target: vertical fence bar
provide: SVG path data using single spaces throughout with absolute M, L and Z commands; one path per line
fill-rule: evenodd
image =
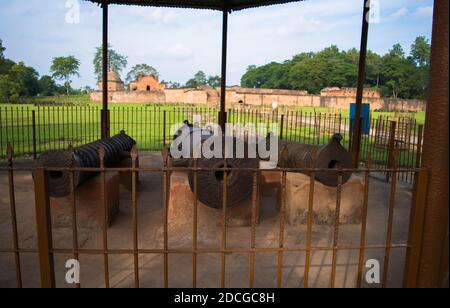
M 36 220 L 38 243 L 39 262 L 40 266 L 41 286 L 43 288 L 55 288 L 54 260 L 52 250 L 53 246 L 50 206 L 50 202 L 48 192 L 47 174 L 44 168 L 36 168 L 34 171 L 35 206 L 36 212 Z
M 168 261 L 168 207 L 168 197 L 167 193 L 168 179 L 168 172 L 167 167 L 170 167 L 170 157 L 165 163 L 166 168 L 164 169 L 163 174 L 163 197 L 164 219 L 164 228 L 163 226 L 164 232 L 164 274 L 163 272 L 164 278 L 164 288 L 169 288 L 169 284 Z
M 428 182 L 429 172 L 426 170 L 420 170 L 415 178 L 415 187 L 410 218 L 410 222 L 408 244 L 406 255 L 404 287 L 409 288 L 417 288 L 417 281 L 419 273 L 420 257 L 422 246 L 422 237 L 424 226 L 424 221 L 426 205 L 426 200 L 428 188 Z
M 254 288 L 255 274 L 255 265 L 256 233 L 256 228 L 258 217 L 258 213 L 257 215 L 258 209 L 258 172 L 254 172 L 253 176 L 252 195 L 252 207 L 251 230 L 251 244 L 250 263 L 249 284 L 250 288 Z
M 281 288 L 282 286 L 283 263 L 283 251 L 284 247 L 285 229 L 286 204 L 286 187 L 287 175 L 286 171 L 283 171 L 282 178 L 282 186 L 280 215 L 280 219 L 279 242 L 278 260 L 277 271 L 277 288 Z
M 166 146 L 166 142 L 167 138 L 166 133 L 166 123 L 167 125 L 166 120 L 167 122 L 166 117 L 166 110 L 164 110 L 163 115 L 163 139 L 164 149 Z
M 389 209 L 387 227 L 387 233 L 386 238 L 384 262 L 383 272 L 382 289 L 387 287 L 389 267 L 391 247 L 392 241 L 393 221 L 394 217 L 394 211 L 396 199 L 397 175 L 396 169 L 397 167 L 397 162 L 396 162 L 398 155 L 398 151 L 395 151 L 393 158 L 393 171 L 388 171 L 392 173 L 391 177 L 392 179 L 391 184 L 391 188 L 389 200 Z
M 388 162 L 387 167 L 388 169 L 392 168 L 394 161 L 393 163 L 394 157 L 394 153 L 396 146 L 395 146 L 396 126 L 396 122 L 392 121 L 390 125 L 389 142 Z M 390 178 L 390 172 L 387 172 L 386 175 L 386 182 L 389 182 Z
M 311 261 L 312 232 L 313 222 L 314 201 L 315 179 L 315 171 L 313 170 L 310 174 L 310 184 L 308 204 L 307 232 L 306 237 L 306 250 L 305 261 L 304 284 L 304 288 L 309 288 L 309 276 Z M 317 158 L 317 150 L 315 147 L 312 154 L 311 166 L 309 167 L 314 168 Z
M 336 272 L 338 252 L 339 239 L 340 217 L 341 202 L 342 184 L 342 173 L 343 172 L 339 171 L 338 178 L 338 182 L 336 198 L 335 221 L 334 229 L 333 246 L 332 264 L 331 275 L 331 279 L 330 284 L 331 288 L 335 288 L 336 276 Z
M 16 276 L 16 284 L 17 288 L 22 288 L 21 267 L 19 249 L 18 230 L 17 225 L 16 204 L 14 184 L 13 158 L 13 149 L 10 143 L 7 147 L 8 171 L 8 177 L 9 195 L 10 203 L 11 219 L 11 223 L 13 238 L 14 258 L 15 262 Z
M 283 140 L 284 128 L 284 119 L 285 115 L 283 114 L 281 115 L 280 134 L 280 140 Z
M 137 167 L 138 151 L 135 145 L 131 150 L 132 168 L 132 213 L 133 235 L 133 246 L 134 268 L 134 280 L 135 288 L 139 288 L 140 284 L 139 279 L 139 256 L 138 252 L 139 248 L 138 239 L 138 221 L 137 190 Z
M 36 130 L 36 114 L 35 110 L 32 110 L 32 129 L 33 147 L 33 157 L 35 161 L 37 158 L 37 139 Z
M 103 248 L 104 270 L 104 279 L 106 288 L 110 288 L 109 268 L 108 245 L 108 236 L 107 231 L 109 223 L 108 218 L 107 190 L 106 183 L 106 173 L 104 160 L 105 156 L 105 148 L 101 145 L 98 151 L 98 155 L 100 160 L 100 168 L 102 169 L 100 174 L 101 180 L 101 190 L 102 198 L 103 218 L 102 230 Z
M 72 145 L 69 145 L 67 153 L 69 158 L 71 162 L 70 179 L 70 195 L 71 203 L 72 225 L 72 237 L 73 255 L 75 260 L 79 260 L 78 245 L 78 241 L 77 218 L 77 210 L 76 193 L 75 176 L 73 168 L 74 166 L 74 154 Z M 78 282 L 75 288 L 80 288 L 81 286 Z
M 197 288 L 197 259 L 198 239 L 197 241 L 198 233 L 198 174 L 196 170 L 193 171 L 194 183 L 194 191 L 193 226 L 193 267 L 192 272 L 193 288 Z M 193 159 L 193 166 L 195 170 L 197 167 L 197 159 Z
M 227 199 L 228 177 L 228 170 L 224 170 L 223 177 L 222 209 L 222 228 L 221 251 L 221 288 L 225 288 L 226 276 L 226 256 L 225 252 L 227 248 Z M 224 160 L 224 168 L 228 168 L 226 157 Z
M 357 284 L 357 288 L 361 288 L 362 284 L 363 269 L 364 265 L 365 253 L 366 235 L 367 229 L 368 204 L 370 181 L 370 171 L 369 171 L 372 167 L 372 161 L 369 155 L 366 159 L 366 167 L 364 183 L 364 195 L 363 206 L 361 216 L 361 226 L 360 245 L 359 258 L 358 269 Z

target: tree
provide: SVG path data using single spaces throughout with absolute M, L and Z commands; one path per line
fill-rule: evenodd
M 139 77 L 148 75 L 152 75 L 159 78 L 159 74 L 157 70 L 153 67 L 144 63 L 141 64 L 135 65 L 127 75 L 126 80 L 128 82 L 139 79 Z
M 411 63 L 405 58 L 405 54 L 401 45 L 395 44 L 392 48 L 383 58 L 382 63 L 382 81 L 384 85 L 382 88 L 382 94 L 396 98 L 405 98 L 402 94 L 405 89 L 405 81 L 407 80 L 409 72 L 408 71 L 408 66 Z
M 67 95 L 71 94 L 70 93 L 70 87 L 71 79 L 70 81 L 71 76 L 79 76 L 80 61 L 73 56 L 66 57 L 57 57 L 53 59 L 52 64 L 50 68 L 50 72 L 52 73 L 52 77 L 56 79 L 65 81 L 64 85 L 65 85 Z
M 196 73 L 192 79 L 191 79 L 186 83 L 186 87 L 191 88 L 195 88 L 206 85 L 208 81 L 206 75 L 203 71 L 200 71 Z
M 207 80 L 208 85 L 212 87 L 213 88 L 217 88 L 221 86 L 221 77 L 217 76 L 209 76 L 208 81 Z
M 14 61 L 4 58 L 6 59 L 0 59 L 0 75 L 3 74 L 9 74 L 9 73 L 11 69 L 16 63 Z
M 414 42 L 411 46 L 411 53 L 410 55 L 413 61 L 417 66 L 422 67 L 428 67 L 430 62 L 430 49 L 431 49 L 429 41 L 426 37 L 422 36 L 420 36 L 416 38 Z
M 2 101 L 9 102 L 13 99 L 15 99 L 19 98 L 20 86 L 18 83 L 14 82 L 10 76 L 6 75 L 0 75 L 0 100 Z
M 15 84 L 19 86 L 19 90 L 14 93 L 19 96 L 23 96 L 28 97 L 37 95 L 39 92 L 39 83 L 38 79 L 39 75 L 35 69 L 26 66 L 22 61 L 18 63 L 13 65 L 8 75 Z
M 316 94 L 326 87 L 356 87 L 358 76 L 358 70 L 360 54 L 358 50 L 354 48 L 343 52 L 337 46 L 330 46 L 318 52 L 301 53 L 286 61 L 279 63 L 273 62 L 260 66 L 250 65 L 241 80 L 241 86 L 252 88 L 263 88 L 303 90 Z M 389 52 L 382 56 L 369 50 L 366 59 L 366 71 L 365 86 L 380 89 L 383 96 L 403 98 L 415 98 L 422 99 L 426 96 L 429 70 L 429 58 L 430 50 L 429 41 L 424 37 L 418 37 L 412 45 L 410 55 L 406 56 L 404 49 L 400 44 L 395 44 Z
M 51 76 L 45 75 L 39 79 L 39 85 L 40 91 L 39 93 L 44 96 L 51 96 L 58 92 L 58 88 L 54 80 Z
M 7 49 L 2 45 L 3 43 L 1 39 L 0 38 L 0 60 L 4 58 L 4 51 Z
M 167 87 L 165 88 L 172 89 L 177 89 L 182 87 L 180 83 L 176 82 L 168 81 L 163 81 L 165 80 L 161 81 L 161 84 L 163 84 Z
M 115 71 L 119 76 L 123 69 L 125 69 L 128 63 L 127 57 L 119 54 L 117 51 L 113 50 L 111 45 L 108 45 L 108 70 Z M 93 64 L 94 66 L 94 71 L 97 76 L 97 81 L 102 81 L 103 65 L 102 67 L 103 59 L 103 47 L 97 47 L 94 56 Z

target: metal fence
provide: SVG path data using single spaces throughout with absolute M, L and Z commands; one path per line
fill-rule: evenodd
M 6 147 L 8 143 L 12 144 L 18 157 L 27 155 L 36 158 L 42 151 L 67 149 L 69 145 L 76 146 L 95 141 L 101 138 L 100 121 L 100 106 L 39 106 L 41 107 L 0 107 L 0 158 L 5 158 Z M 218 122 L 218 110 L 212 108 L 149 106 L 110 107 L 111 135 L 124 130 L 137 141 L 141 150 L 161 150 L 170 143 L 172 126 L 187 120 L 192 121 L 200 119 L 202 125 Z M 279 138 L 286 140 L 295 141 L 307 144 L 326 144 L 331 136 L 336 132 L 342 133 L 344 146 L 349 149 L 351 144 L 352 121 L 339 113 L 326 113 L 295 111 L 271 112 L 241 108 L 228 110 L 228 122 L 235 124 L 266 124 L 268 129 L 272 123 L 278 125 Z M 381 117 L 365 120 L 366 130 L 362 133 L 361 164 L 370 156 L 376 167 L 389 168 L 392 163 L 392 156 L 395 150 L 399 151 L 398 163 L 401 168 L 420 168 L 423 127 L 409 116 L 396 115 L 395 117 Z M 412 183 L 414 176 L 410 173 L 399 174 L 401 180 Z
M 335 215 L 332 242 L 329 246 L 316 246 L 313 241 L 314 180 L 315 173 L 323 170 L 313 168 L 297 169 L 276 169 L 281 175 L 281 195 L 279 207 L 279 218 L 278 238 L 276 247 L 257 245 L 255 238 L 258 228 L 260 177 L 265 170 L 261 169 L 251 169 L 253 176 L 250 247 L 241 248 L 233 247 L 227 243 L 227 173 L 233 169 L 227 168 L 198 168 L 196 163 L 190 168 L 173 168 L 169 159 L 161 168 L 149 168 L 137 167 L 138 154 L 136 150 L 132 151 L 132 166 L 128 168 L 105 168 L 103 162 L 104 151 L 99 151 L 101 163 L 100 168 L 61 168 L 33 169 L 14 166 L 11 147 L 8 151 L 8 166 L 0 168 L 0 173 L 8 176 L 9 200 L 11 213 L 12 247 L 0 247 L 0 254 L 8 254 L 14 256 L 17 287 L 22 287 L 21 257 L 25 254 L 37 254 L 39 258 L 40 284 L 44 287 L 56 287 L 54 259 L 59 256 L 72 256 L 77 260 L 83 255 L 96 255 L 102 257 L 104 282 L 104 287 L 110 287 L 109 261 L 114 255 L 133 255 L 133 265 L 134 287 L 140 287 L 140 270 L 139 257 L 148 254 L 163 256 L 163 287 L 170 287 L 169 274 L 169 256 L 183 255 L 192 257 L 192 287 L 198 286 L 198 257 L 204 254 L 216 254 L 220 260 L 220 287 L 227 287 L 225 278 L 227 269 L 226 256 L 233 254 L 243 254 L 248 256 L 248 287 L 255 287 L 255 256 L 267 253 L 277 254 L 276 269 L 276 287 L 283 287 L 283 277 L 284 255 L 291 253 L 305 255 L 303 287 L 310 287 L 309 277 L 311 266 L 311 254 L 318 251 L 332 252 L 331 270 L 329 281 L 329 287 L 335 287 L 338 252 L 345 250 L 355 251 L 359 253 L 358 274 L 354 286 L 361 287 L 363 283 L 365 256 L 369 250 L 383 250 L 382 280 L 381 287 L 389 287 L 388 277 L 391 270 L 390 257 L 394 250 L 405 250 L 404 286 L 414 288 L 419 270 L 418 260 L 421 243 L 428 175 L 426 170 L 413 168 L 407 169 L 399 168 L 395 162 L 391 169 L 383 170 L 391 175 L 392 180 L 390 184 L 386 236 L 384 245 L 371 245 L 366 242 L 367 223 L 373 218 L 368 215 L 369 199 L 369 188 L 372 182 L 371 175 L 381 171 L 373 167 L 369 158 L 365 168 L 354 170 L 327 170 L 338 176 L 338 185 L 336 191 Z M 102 216 L 102 248 L 98 249 L 81 248 L 78 239 L 77 204 L 74 174 L 81 171 L 99 173 L 101 185 L 100 189 Z M 133 245 L 132 249 L 112 248 L 108 245 L 108 222 L 106 174 L 112 172 L 128 172 L 132 174 L 131 204 L 132 212 L 131 232 Z M 199 230 L 198 225 L 198 174 L 207 171 L 218 171 L 224 174 L 223 202 L 221 212 L 221 235 L 220 249 L 203 249 L 198 247 Z M 138 175 L 147 173 L 162 175 L 162 207 L 164 211 L 163 244 L 162 249 L 145 249 L 139 246 L 138 219 Z M 194 199 L 191 248 L 182 249 L 170 247 L 169 243 L 168 218 L 169 185 L 171 176 L 175 172 L 191 172 L 194 176 Z M 285 240 L 287 174 L 291 172 L 301 172 L 309 174 L 310 180 L 306 237 L 306 244 L 301 247 L 288 245 Z M 364 197 L 360 228 L 359 245 L 345 246 L 339 242 L 341 224 L 340 219 L 342 180 L 342 174 L 349 171 L 360 173 L 364 180 Z M 65 227 L 70 229 L 72 234 L 72 247 L 68 249 L 54 246 L 52 226 L 52 211 L 48 189 L 47 177 L 50 172 L 69 172 L 71 180 L 70 206 L 71 218 Z M 17 228 L 15 172 L 33 172 L 34 182 L 37 247 L 27 248 L 20 247 Z M 394 217 L 397 199 L 397 173 L 408 172 L 414 174 L 414 188 L 408 230 L 401 230 L 409 235 L 406 243 L 393 243 Z

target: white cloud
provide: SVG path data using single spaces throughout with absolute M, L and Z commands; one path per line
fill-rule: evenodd
M 133 6 L 126 9 L 126 12 L 121 12 L 122 16 L 126 14 L 129 16 L 133 16 L 137 18 L 142 18 L 144 22 L 160 23 L 161 24 L 168 25 L 172 24 L 173 25 L 177 25 L 178 16 L 174 11 L 170 9 L 154 8 L 150 8 L 135 6 Z
M 193 58 L 194 54 L 193 50 L 183 45 L 178 43 L 179 44 L 174 44 L 170 46 L 165 49 L 163 49 L 163 52 L 166 52 L 169 57 L 175 59 L 179 60 L 183 60 Z
M 405 7 L 401 7 L 401 8 L 396 11 L 397 12 L 392 13 L 389 17 L 390 18 L 396 19 L 399 18 L 406 16 L 409 12 L 409 10 Z
M 428 18 L 432 18 L 433 12 L 433 7 L 431 6 L 421 6 L 423 7 L 418 7 L 415 12 L 415 14 L 421 17 Z

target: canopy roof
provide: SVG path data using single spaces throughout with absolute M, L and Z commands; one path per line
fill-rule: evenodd
M 106 0 L 108 4 L 119 4 L 130 5 L 151 6 L 166 7 L 189 8 L 220 10 L 235 11 L 255 7 L 265 6 L 284 3 L 304 1 L 305 0 Z M 105 0 L 87 0 L 95 3 L 102 4 Z

